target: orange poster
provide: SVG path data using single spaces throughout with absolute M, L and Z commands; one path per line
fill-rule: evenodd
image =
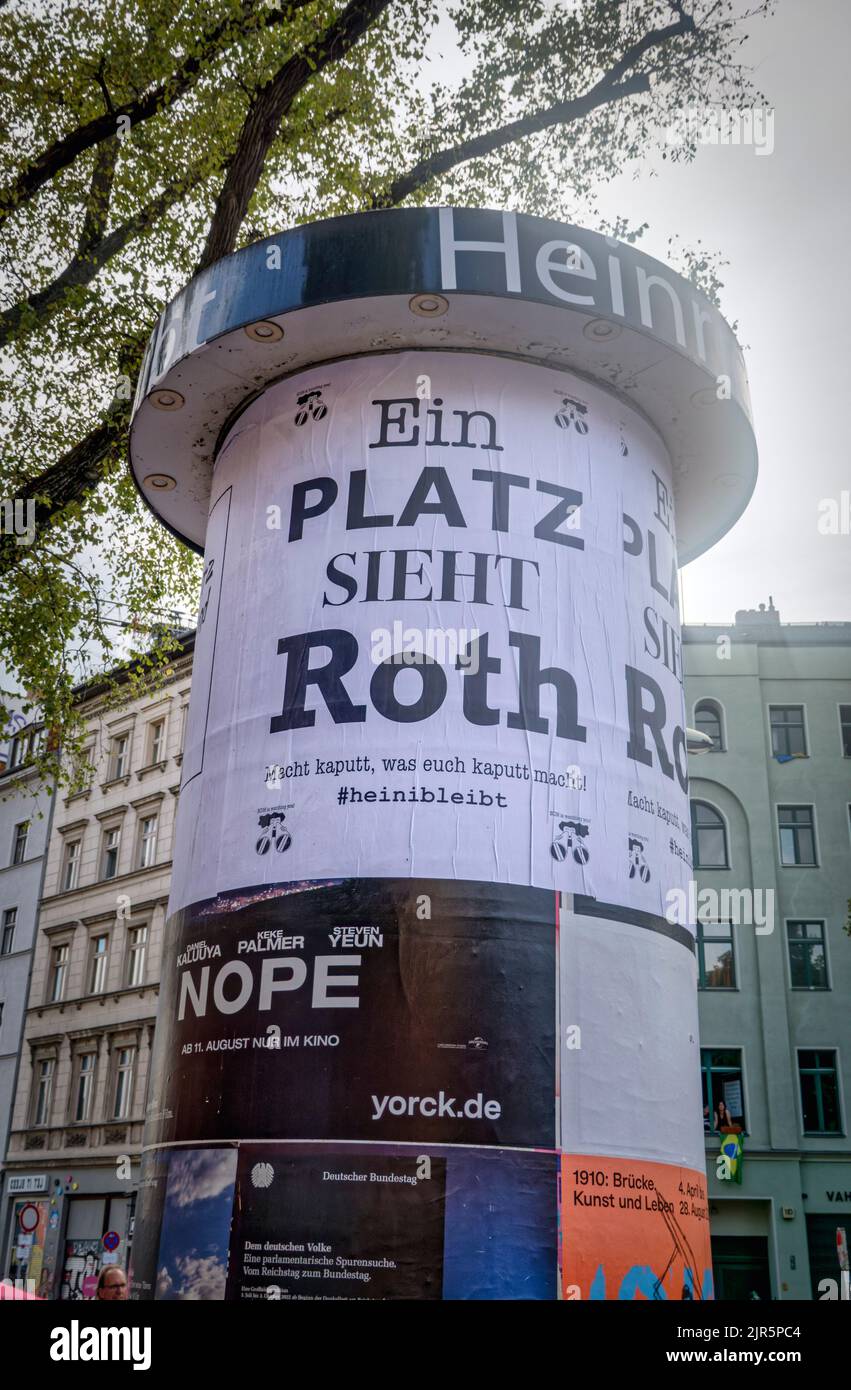
M 713 1297 L 706 1175 L 693 1169 L 650 1161 L 564 1154 L 561 1161 L 562 1296 L 566 1299 L 599 1300 L 699 1300 Z

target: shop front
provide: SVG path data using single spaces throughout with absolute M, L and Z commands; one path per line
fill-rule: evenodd
M 111 1264 L 127 1268 L 135 1195 L 126 1179 L 116 1177 L 115 1165 L 74 1171 L 53 1169 L 34 1173 L 7 1173 L 5 1189 L 5 1227 L 3 1275 L 18 1287 L 45 1299 L 82 1302 L 94 1298 L 100 1270 Z

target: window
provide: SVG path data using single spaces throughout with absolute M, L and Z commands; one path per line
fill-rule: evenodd
M 807 752 L 805 735 L 803 706 L 771 706 L 769 712 L 772 748 L 772 754 L 777 757 L 807 756 Z
M 145 868 L 150 866 L 155 862 L 158 821 L 157 814 L 152 814 L 141 819 L 139 825 L 139 835 L 137 857 L 137 868 Z
M 118 1119 L 127 1119 L 132 1109 L 132 1097 L 135 1053 L 135 1049 L 130 1046 L 119 1049 L 116 1058 L 115 1089 L 114 1095 L 113 1118 Z
M 78 887 L 81 852 L 81 840 L 77 839 L 66 843 L 65 847 L 62 880 L 62 891 L 72 891 Z
M 825 934 L 823 921 L 798 920 L 787 922 L 787 928 L 790 962 L 791 987 L 802 989 L 828 989 Z
M 835 1050 L 801 1050 L 798 1055 L 799 1074 L 804 1134 L 836 1134 L 841 1132 Z
M 51 965 L 49 989 L 49 1002 L 60 1002 L 63 997 L 67 973 L 69 950 L 68 943 L 53 947 L 51 954 Z
M 741 1131 L 745 1129 L 745 1121 L 743 1095 L 743 1079 L 740 1049 L 703 1048 L 701 1052 L 701 1060 L 705 1133 L 718 1132 L 726 1128 Z
M 182 704 L 180 712 L 180 723 L 179 746 L 182 755 L 184 748 L 187 724 L 188 704 Z
M 163 760 L 165 743 L 165 720 L 161 719 L 151 723 L 149 727 L 148 742 L 148 765 L 156 764 Z
M 728 922 L 697 923 L 698 985 L 699 989 L 732 989 L 736 987 L 732 924 Z
M 851 759 L 851 705 L 839 705 L 841 739 L 843 756 Z
M 726 829 L 722 816 L 712 805 L 702 801 L 693 801 L 691 805 L 693 863 L 695 868 L 729 868 Z
M 94 778 L 95 768 L 93 760 L 94 756 L 94 744 L 89 744 L 75 757 L 71 779 L 72 793 L 78 794 L 88 790 Z
M 120 828 L 114 827 L 104 832 L 103 842 L 101 875 L 101 879 L 110 879 L 117 876 L 120 845 Z
M 714 700 L 702 700 L 695 707 L 695 726 L 697 730 L 710 738 L 713 745 L 712 751 L 724 751 L 724 746 L 720 706 Z
M 24 766 L 30 763 L 41 750 L 44 742 L 44 728 L 37 730 L 26 730 L 15 735 L 9 745 L 8 765 L 10 769 Z
M 780 861 L 783 866 L 816 866 L 815 834 L 812 805 L 806 806 L 778 806 L 778 815 L 780 854 Z
M 17 907 L 12 907 L 4 910 L 2 924 L 2 935 L 0 939 L 0 955 L 6 955 L 11 954 L 14 948 L 14 940 L 17 921 Z
M 94 1052 L 80 1054 L 77 1063 L 77 1080 L 75 1096 L 74 1117 L 75 1122 L 84 1122 L 90 1118 L 93 1097 L 96 1057 Z
M 126 776 L 129 769 L 129 734 L 125 733 L 115 737 L 112 741 L 112 746 L 110 772 L 110 781 Z
M 30 824 L 28 820 L 16 825 L 14 830 L 12 864 L 18 865 L 24 862 L 26 856 L 27 842 Z
M 38 1062 L 36 1072 L 36 1086 L 34 1108 L 34 1124 L 40 1126 L 48 1124 L 50 1119 L 55 1061 L 51 1058 L 45 1058 Z
M 102 992 L 106 989 L 108 965 L 108 948 L 109 938 L 107 934 L 93 937 L 90 948 L 89 993 L 93 994 Z
M 130 929 L 128 941 L 127 966 L 126 971 L 126 983 L 129 988 L 142 985 L 145 980 L 145 974 L 147 943 L 147 925 Z

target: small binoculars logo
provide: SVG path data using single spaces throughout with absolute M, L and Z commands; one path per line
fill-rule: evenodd
M 277 853 L 283 853 L 289 848 L 292 842 L 292 836 L 285 822 L 285 813 L 277 811 L 259 813 L 258 822 L 261 832 L 256 842 L 256 851 L 258 855 L 265 855 L 273 845 Z
M 296 400 L 297 409 L 294 419 L 296 426 L 304 426 L 309 419 L 320 420 L 327 414 L 327 404 L 322 400 L 321 388 L 299 393 Z
M 583 842 L 589 834 L 589 824 L 574 820 L 564 820 L 559 822 L 558 833 L 551 846 L 552 857 L 558 861 L 564 861 L 570 854 L 577 864 L 586 864 L 590 857 L 590 852 L 587 846 Z
M 586 418 L 588 411 L 587 405 L 575 398 L 563 397 L 561 405 L 554 417 L 556 424 L 563 429 L 570 429 L 572 425 L 580 435 L 586 435 L 589 431 L 589 423 Z

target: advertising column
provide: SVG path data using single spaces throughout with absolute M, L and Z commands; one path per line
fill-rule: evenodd
M 690 832 L 676 568 L 675 479 L 670 450 L 656 425 L 621 393 L 574 370 L 495 352 L 436 350 L 429 345 L 365 351 L 287 373 L 233 413 L 219 437 L 210 484 L 200 608 L 133 1272 L 135 1296 L 177 1299 L 711 1298 L 692 930 L 670 903 L 688 897 Z

